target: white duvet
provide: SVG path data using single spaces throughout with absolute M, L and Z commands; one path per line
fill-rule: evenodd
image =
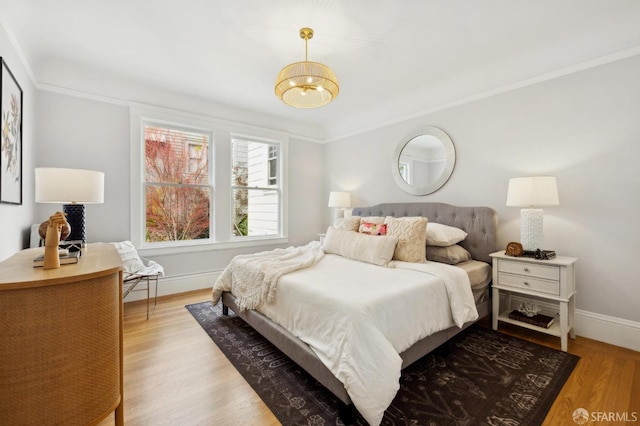
M 272 303 L 262 305 L 258 310 L 291 332 L 309 345 L 328 368 L 344 385 L 355 407 L 371 425 L 378 425 L 398 390 L 402 359 L 398 355 L 420 339 L 454 325 L 459 326 L 478 317 L 467 274 L 459 268 L 435 262 L 420 264 L 393 261 L 389 268 L 356 261 L 336 255 L 325 254 L 316 265 L 281 276 L 277 285 L 277 294 Z

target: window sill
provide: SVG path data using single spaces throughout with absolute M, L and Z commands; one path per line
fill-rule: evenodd
M 257 238 L 246 240 L 239 240 L 223 242 L 209 243 L 195 243 L 186 245 L 174 246 L 176 245 L 139 248 L 137 251 L 142 257 L 151 256 L 190 253 L 213 251 L 221 250 L 234 249 L 249 247 L 257 247 L 279 245 L 288 243 L 288 237 L 276 237 L 274 238 Z

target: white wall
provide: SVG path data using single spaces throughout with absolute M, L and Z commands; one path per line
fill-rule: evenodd
M 23 91 L 22 143 L 22 181 L 23 185 L 22 194 L 22 205 L 0 204 L 0 261 L 9 257 L 24 247 L 29 244 L 29 230 L 32 220 L 34 205 L 34 195 L 33 184 L 34 180 L 33 167 L 37 141 L 34 136 L 34 130 L 37 125 L 37 119 L 35 111 L 35 91 L 27 72 L 10 42 L 4 29 L 0 24 L 0 55 L 6 63 Z
M 364 206 L 385 202 L 436 201 L 459 205 L 486 205 L 498 210 L 499 222 L 498 248 L 505 247 L 507 242 L 519 240 L 519 209 L 505 206 L 508 178 L 531 175 L 552 175 L 558 178 L 560 206 L 545 208 L 545 248 L 554 249 L 560 254 L 578 257 L 577 274 L 577 308 L 586 312 L 640 323 L 640 281 L 636 269 L 640 253 L 640 222 L 637 218 L 640 203 L 640 55 L 627 59 L 527 87 L 330 143 L 326 146 L 327 188 L 352 191 L 354 205 Z M 452 177 L 440 191 L 427 196 L 412 196 L 401 191 L 395 184 L 391 172 L 391 157 L 401 137 L 419 125 L 435 125 L 449 133 L 456 147 L 457 161 Z M 325 225 L 330 217 L 325 214 Z
M 127 107 L 74 97 L 39 90 L 37 96 L 38 101 L 37 112 L 39 119 L 36 129 L 38 144 L 38 151 L 36 157 L 36 167 L 57 167 L 80 168 L 105 172 L 105 204 L 89 204 L 85 206 L 87 240 L 91 242 L 102 241 L 116 241 L 129 238 L 129 111 Z M 59 204 L 40 204 L 36 204 L 36 222 L 42 222 L 53 212 L 62 208 Z

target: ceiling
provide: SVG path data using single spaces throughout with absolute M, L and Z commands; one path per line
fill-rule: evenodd
M 77 0 L 0 0 L 0 19 L 38 88 L 68 91 L 120 100 L 155 103 L 164 106 L 176 95 L 219 106 L 219 110 L 245 114 L 265 117 L 274 129 L 290 131 L 296 122 L 295 134 L 324 142 L 494 93 L 640 53 L 640 1 L 634 0 L 394 0 L 207 0 L 157 1 L 125 0 L 95 1 Z M 304 42 L 298 37 L 300 27 L 313 27 L 315 35 L 309 42 L 309 60 L 325 63 L 335 71 L 340 83 L 340 95 L 331 103 L 318 109 L 300 110 L 287 106 L 274 95 L 274 81 L 282 66 L 304 59 Z

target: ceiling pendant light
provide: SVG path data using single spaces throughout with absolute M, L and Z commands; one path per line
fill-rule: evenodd
M 339 89 L 337 78 L 330 68 L 320 63 L 307 61 L 307 48 L 308 40 L 313 37 L 313 30 L 309 28 L 302 28 L 300 31 L 300 37 L 305 40 L 305 61 L 293 63 L 288 65 L 283 68 L 276 79 L 275 90 L 276 95 L 288 105 L 299 108 L 316 108 L 325 105 L 330 102 L 338 95 Z

